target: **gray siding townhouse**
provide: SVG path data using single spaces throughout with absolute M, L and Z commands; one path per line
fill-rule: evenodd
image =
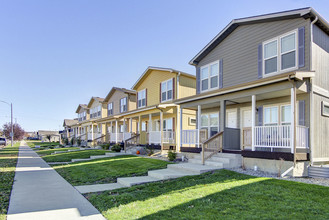
M 294 10 L 233 20 L 198 53 L 189 63 L 196 67 L 197 87 L 196 95 L 180 99 L 176 102 L 180 107 L 181 114 L 186 110 L 197 110 L 197 125 L 195 130 L 181 130 L 180 143 L 182 152 L 195 152 L 196 147 L 203 152 L 203 159 L 206 164 L 207 159 L 218 152 L 240 154 L 243 159 L 243 165 L 247 168 L 258 169 L 275 173 L 286 171 L 295 176 L 307 175 L 307 166 L 329 163 L 329 23 L 312 8 Z

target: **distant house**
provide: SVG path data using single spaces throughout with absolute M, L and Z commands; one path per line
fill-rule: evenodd
M 70 138 L 75 137 L 75 132 L 74 128 L 78 123 L 78 119 L 64 119 L 63 125 L 64 129 L 62 132 L 62 138 L 67 138 L 72 139 Z
M 42 141 L 47 142 L 49 141 L 47 137 L 47 135 L 51 135 L 51 139 L 50 142 L 59 142 L 60 138 L 60 136 L 59 131 L 55 131 L 43 130 L 38 130 L 37 135 L 37 137 Z

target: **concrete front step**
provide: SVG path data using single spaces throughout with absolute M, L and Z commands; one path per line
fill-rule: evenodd
M 137 185 L 146 183 L 159 181 L 161 179 L 153 178 L 155 177 L 145 176 L 141 176 L 137 177 L 131 177 L 119 178 L 117 179 L 117 183 L 123 185 L 127 187 L 130 187 L 134 185 Z
M 111 183 L 109 184 L 103 184 L 87 185 L 75 186 L 76 189 L 82 194 L 87 193 L 98 192 L 110 190 L 113 190 L 121 188 L 123 188 L 127 187 L 118 183 Z
M 220 168 L 228 167 L 229 163 L 230 162 L 221 163 L 223 162 L 213 161 L 209 159 L 210 160 L 206 160 L 205 163 L 205 165 L 212 166 Z M 202 162 L 200 159 L 189 159 L 189 163 L 196 164 L 200 164 L 201 166 Z
M 110 157 L 111 156 L 109 156 L 105 154 L 106 155 L 102 155 L 90 156 L 91 161 L 93 159 L 98 159 Z
M 196 173 L 188 171 L 182 171 L 170 169 L 160 169 L 162 170 L 158 170 L 148 171 L 148 176 L 156 178 L 160 180 L 172 179 L 186 176 L 197 175 Z
M 76 162 L 85 161 L 92 160 L 90 158 L 86 158 L 84 159 L 72 159 L 71 162 Z
M 221 169 L 220 167 L 216 166 L 211 166 L 199 164 L 189 163 L 181 163 L 177 164 L 169 164 L 168 163 L 167 168 L 175 171 L 181 171 L 190 172 L 198 175 L 203 173 L 212 171 Z

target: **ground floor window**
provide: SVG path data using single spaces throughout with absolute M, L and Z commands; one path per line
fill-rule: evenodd
M 202 114 L 201 117 L 201 129 L 207 129 L 208 133 L 208 138 L 216 134 L 219 130 L 218 126 L 219 122 L 219 114 L 217 113 L 212 113 L 210 114 Z
M 282 104 L 280 105 L 264 107 L 264 125 L 267 126 L 284 125 L 290 125 L 291 123 L 291 105 L 289 104 Z

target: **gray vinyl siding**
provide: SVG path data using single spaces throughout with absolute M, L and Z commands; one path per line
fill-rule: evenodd
M 309 70 L 310 51 L 309 48 L 310 37 L 309 27 L 310 21 L 302 18 L 254 24 L 244 25 L 240 26 L 234 31 L 204 58 L 199 63 L 196 68 L 197 76 L 199 75 L 200 67 L 220 59 L 223 59 L 223 88 L 254 81 L 258 79 L 258 45 L 265 41 L 301 27 L 305 27 L 305 66 L 299 70 Z
M 314 24 L 313 35 L 313 39 L 314 43 L 312 45 L 312 69 L 316 71 L 315 73 L 315 77 L 313 81 L 314 84 L 323 88 L 327 90 L 329 90 L 329 36 L 325 33 L 319 28 L 315 25 Z
M 329 161 L 329 117 L 322 116 L 321 111 L 321 107 L 322 101 L 324 101 L 329 102 L 329 99 L 315 94 L 313 95 L 314 105 L 314 130 L 313 134 L 314 138 L 313 140 L 314 142 L 314 147 L 312 148 L 313 154 L 313 159 L 326 158 L 328 158 L 325 160 Z

